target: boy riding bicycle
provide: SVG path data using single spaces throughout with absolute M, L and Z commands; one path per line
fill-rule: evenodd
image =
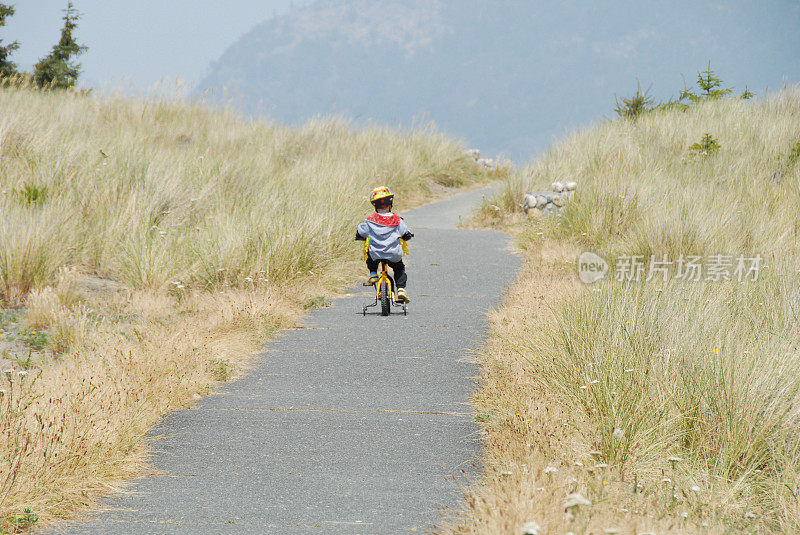
M 391 211 L 394 195 L 390 188 L 384 186 L 373 189 L 370 200 L 376 211 L 357 227 L 356 240 L 369 240 L 369 249 L 366 261 L 370 276 L 366 284 L 373 285 L 380 279 L 377 272 L 380 261 L 386 261 L 393 271 L 397 290 L 397 301 L 406 303 L 410 301 L 405 290 L 407 276 L 402 258 L 403 254 L 403 241 L 409 240 L 413 235 L 401 217 Z

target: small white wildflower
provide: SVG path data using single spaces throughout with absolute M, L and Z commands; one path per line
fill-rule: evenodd
M 522 526 L 521 533 L 524 535 L 538 535 L 543 532 L 541 526 L 537 523 L 533 521 L 528 522 Z
M 248 282 L 253 282 L 253 281 L 252 277 L 245 277 L 245 279 L 244 280 Z
M 558 470 L 556 467 L 552 466 L 547 466 L 543 471 L 544 474 L 549 474 L 558 472 Z
M 628 368 L 624 370 L 625 372 L 626 373 L 630 373 L 634 371 L 634 368 Z
M 624 438 L 625 433 L 624 432 L 621 428 L 614 428 L 613 433 L 612 431 L 612 436 L 617 439 L 621 439 Z M 612 394 L 614 394 L 613 391 Z
M 19 377 L 22 379 L 24 379 L 28 374 L 28 372 L 23 370 L 22 370 L 18 372 Z
M 676 464 L 682 461 L 682 458 L 676 456 L 672 456 L 667 459 L 667 460 L 671 465 L 674 470 Z
M 680 516 L 685 519 L 688 518 L 689 515 L 688 512 L 684 511 L 680 513 Z
M 662 483 L 668 484 L 672 483 L 672 480 L 670 478 L 666 477 L 661 480 Z
M 699 493 L 701 490 L 701 488 L 697 485 L 693 485 L 689 488 L 692 492 Z
M 569 509 L 582 506 L 591 506 L 592 504 L 591 500 L 588 499 L 578 493 L 570 493 L 565 499 L 563 506 L 564 509 Z

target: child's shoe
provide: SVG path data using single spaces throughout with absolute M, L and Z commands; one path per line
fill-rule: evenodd
M 378 274 L 376 273 L 371 273 L 369 278 L 364 284 L 364 286 L 370 286 L 374 285 L 378 282 L 379 278 Z
M 397 291 L 397 302 L 404 303 L 409 303 L 410 301 L 409 297 L 408 297 L 404 288 L 398 288 Z

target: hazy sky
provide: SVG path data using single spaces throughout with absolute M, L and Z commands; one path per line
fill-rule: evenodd
M 74 0 L 74 5 L 82 14 L 77 33 L 77 40 L 90 48 L 79 58 L 83 72 L 81 80 L 87 86 L 100 86 L 112 80 L 118 83 L 124 75 L 137 88 L 147 88 L 163 79 L 172 80 L 179 78 L 195 83 L 202 77 L 208 65 L 239 37 L 258 23 L 290 9 L 307 4 L 309 0 Z M 20 41 L 21 46 L 11 58 L 26 71 L 41 57 L 48 53 L 59 37 L 66 0 L 5 0 L 16 7 L 16 13 L 0 31 L 2 42 Z

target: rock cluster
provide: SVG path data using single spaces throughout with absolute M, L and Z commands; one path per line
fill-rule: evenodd
M 494 169 L 496 166 L 495 160 L 491 158 L 480 158 L 480 149 L 471 149 L 463 152 L 465 156 L 473 158 L 478 165 L 488 169 Z
M 543 215 L 553 215 L 558 214 L 563 206 L 573 198 L 577 185 L 575 182 L 553 182 L 551 191 L 535 191 L 525 195 L 521 204 L 524 212 L 529 215 L 533 213 L 539 213 Z

